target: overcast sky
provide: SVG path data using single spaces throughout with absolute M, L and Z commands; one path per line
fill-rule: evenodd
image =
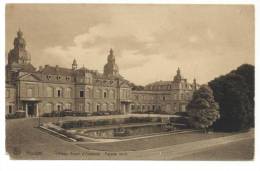
M 8 52 L 13 46 L 13 40 L 19 27 L 23 31 L 27 44 L 26 48 L 31 53 L 33 65 L 37 66 L 48 64 L 66 67 L 70 67 L 74 58 L 77 60 L 79 67 L 83 66 L 102 72 L 110 48 L 113 48 L 121 75 L 134 83 L 144 85 L 148 83 L 160 80 L 172 80 L 178 67 L 180 67 L 182 75 L 190 81 L 196 76 L 198 83 L 205 83 L 222 74 L 224 74 L 244 63 L 254 64 L 254 10 L 253 6 L 230 6 L 225 5 L 221 6 L 177 5 L 32 5 L 8 5 L 6 8 L 6 57 Z

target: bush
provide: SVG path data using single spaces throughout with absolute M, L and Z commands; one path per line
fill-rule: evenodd
M 170 117 L 170 122 L 174 123 L 187 124 L 189 123 L 189 121 L 188 117 L 172 117 L 171 119 Z
M 51 112 L 53 113 L 45 113 L 41 116 L 44 117 L 64 117 L 64 113 L 55 111 Z
M 119 119 L 112 119 L 94 120 L 84 120 L 70 121 L 66 121 L 61 124 L 61 127 L 65 129 L 78 128 L 90 127 L 99 126 L 103 126 L 115 124 L 120 124 L 137 123 L 155 122 L 161 122 L 161 118 L 157 118 L 143 117 L 144 118 L 136 117 L 129 117 L 131 118 Z
M 188 112 L 176 112 L 174 115 L 184 116 L 188 116 Z
M 26 115 L 24 111 L 18 111 L 18 112 L 11 114 L 6 114 L 5 118 L 6 116 L 6 119 L 12 119 L 21 118 L 25 118 Z

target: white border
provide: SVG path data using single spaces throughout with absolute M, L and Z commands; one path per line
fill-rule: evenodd
M 94 170 L 92 171 L 101 170 L 137 170 L 171 170 L 188 170 L 192 171 L 199 170 L 215 171 L 229 170 L 242 171 L 249 170 L 247 171 L 259 170 L 260 161 L 259 160 L 259 149 L 257 145 L 259 142 L 259 127 L 258 125 L 260 116 L 258 116 L 260 112 L 258 103 L 260 94 L 258 90 L 260 86 L 260 82 L 257 78 L 259 75 L 259 61 L 257 57 L 259 56 L 259 38 L 259 16 L 260 4 L 255 0 L 234 0 L 230 1 L 224 0 L 202 0 L 198 1 L 194 0 L 184 0 L 180 1 L 172 0 L 151 0 L 147 1 L 143 0 L 119 0 L 115 1 L 107 0 L 91 0 L 87 1 L 81 0 L 68 1 L 60 0 L 37 0 L 39 1 L 31 0 L 2 0 L 0 6 L 0 34 L 1 43 L 0 50 L 1 54 L 0 63 L 0 73 L 2 74 L 0 94 L 1 94 L 0 103 L 2 105 L 0 115 L 0 171 L 9 170 L 17 170 L 21 171 L 26 170 L 42 170 L 46 171 L 47 169 L 64 171 L 65 170 Z M 5 46 L 4 48 L 5 40 L 5 3 L 35 3 L 41 3 L 118 3 L 155 4 L 165 4 L 169 3 L 176 4 L 255 4 L 255 43 L 256 51 L 255 55 L 256 77 L 256 107 L 255 111 L 256 121 L 255 157 L 254 161 L 221 162 L 219 161 L 206 162 L 200 161 L 67 161 L 15 161 L 9 160 L 9 157 L 5 153 L 5 121 L 4 117 L 5 113 L 5 106 L 4 108 L 5 101 L 4 97 L 5 91 L 5 81 L 4 77 L 5 69 Z

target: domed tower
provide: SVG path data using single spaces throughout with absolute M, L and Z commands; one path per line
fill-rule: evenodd
M 11 65 L 12 63 L 25 64 L 30 64 L 31 60 L 31 58 L 30 54 L 26 49 L 26 42 L 24 38 L 23 37 L 23 32 L 19 29 L 17 33 L 17 37 L 14 40 L 13 45 L 14 43 L 14 47 L 8 54 L 8 64 Z
M 115 62 L 115 57 L 112 49 L 111 48 L 109 54 L 107 58 L 107 63 L 104 67 L 104 75 L 107 76 L 111 76 L 115 75 L 113 76 L 117 75 L 115 76 L 119 75 L 119 70 L 117 64 Z

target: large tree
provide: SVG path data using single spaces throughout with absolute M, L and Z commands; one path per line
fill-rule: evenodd
M 206 85 L 202 85 L 198 90 L 194 92 L 193 97 L 189 104 L 187 106 L 187 110 L 189 118 L 189 122 L 192 127 L 206 130 L 220 117 L 218 109 L 218 105 L 215 101 L 214 99 L 213 92 L 210 87 Z
M 247 85 L 248 89 L 248 96 L 250 104 L 252 108 L 250 108 L 249 115 L 250 118 L 249 118 L 251 126 L 254 127 L 254 105 L 255 87 L 255 69 L 253 65 L 247 64 L 243 64 L 235 70 L 233 71 L 232 72 L 239 75 L 243 77 L 244 80 Z
M 220 112 L 221 118 L 214 123 L 213 127 L 215 130 L 228 131 L 237 131 L 247 129 L 253 126 L 254 120 L 254 70 L 252 66 L 248 65 L 241 65 L 238 69 L 233 71 L 226 75 L 217 78 L 209 82 L 209 86 L 213 89 L 215 99 L 218 103 L 220 108 Z

